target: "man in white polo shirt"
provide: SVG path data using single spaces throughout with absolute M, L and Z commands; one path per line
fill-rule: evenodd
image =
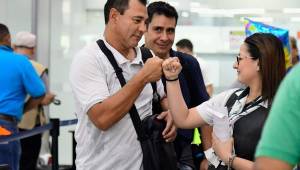
M 108 0 L 105 5 L 104 10 L 105 19 L 104 44 L 113 54 L 126 80 L 126 85 L 122 88 L 112 66 L 107 58 L 100 49 L 95 41 L 85 47 L 76 55 L 71 66 L 70 79 L 75 100 L 76 114 L 78 118 L 78 123 L 75 132 L 75 138 L 77 142 L 76 152 L 77 156 L 76 161 L 76 168 L 79 170 L 100 170 L 123 169 L 137 170 L 143 169 L 142 162 L 142 151 L 132 121 L 128 112 L 134 103 L 142 120 L 147 115 L 152 114 L 152 89 L 149 83 L 157 81 L 157 90 L 162 99 L 162 103 L 166 102 L 162 83 L 159 81 L 162 74 L 162 69 L 161 67 L 163 60 L 156 57 L 150 58 L 144 65 L 141 56 L 140 49 L 136 47 L 146 29 L 145 22 L 147 18 L 146 4 L 146 0 Z M 168 141 L 173 141 L 176 135 L 175 128 L 172 124 L 172 118 L 168 112 L 163 112 L 159 118 L 167 120 L 167 126 L 163 133 L 164 138 Z

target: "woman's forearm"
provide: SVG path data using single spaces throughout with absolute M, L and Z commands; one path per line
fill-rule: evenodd
M 253 170 L 253 168 L 254 162 L 238 157 L 237 157 L 233 160 L 232 165 L 232 167 L 236 170 Z
M 167 96 L 169 108 L 171 112 L 176 126 L 180 128 L 184 128 L 185 124 L 185 120 L 187 119 L 189 110 L 188 109 L 184 100 L 180 87 L 179 80 L 175 81 L 167 81 L 166 86 L 167 84 Z

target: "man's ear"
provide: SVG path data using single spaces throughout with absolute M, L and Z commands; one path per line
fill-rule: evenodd
M 11 38 L 10 34 L 7 34 L 3 39 L 3 41 L 1 42 L 6 43 L 4 44 L 11 47 Z
M 117 21 L 120 14 L 120 13 L 117 9 L 113 8 L 111 8 L 109 15 L 109 20 L 114 22 Z
M 15 51 L 17 47 L 15 46 L 17 45 L 13 44 L 11 46 L 14 51 Z

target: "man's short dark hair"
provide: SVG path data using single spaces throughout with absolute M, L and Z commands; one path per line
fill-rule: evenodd
M 190 50 L 192 53 L 193 49 L 193 45 L 191 41 L 187 39 L 183 39 L 179 40 L 176 44 L 177 47 L 182 48 L 186 48 Z
M 9 30 L 7 26 L 1 23 L 0 24 L 0 43 L 4 43 L 2 42 L 7 41 L 5 40 L 6 36 L 10 34 Z
M 147 9 L 148 13 L 148 16 L 147 25 L 151 22 L 154 14 L 161 15 L 163 15 L 169 18 L 175 18 L 177 25 L 178 15 L 178 14 L 175 8 L 169 4 L 165 2 L 161 1 L 156 1 L 158 2 L 154 2 L 148 5 Z
M 129 1 L 131 0 L 107 0 L 106 5 L 105 3 L 104 10 L 105 24 L 107 24 L 109 20 L 109 14 L 111 9 L 114 8 L 118 11 L 123 15 L 126 9 L 127 10 L 129 5 Z M 141 3 L 146 6 L 147 2 L 147 0 L 137 0 Z

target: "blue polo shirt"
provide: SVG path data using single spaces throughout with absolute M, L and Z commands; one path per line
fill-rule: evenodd
M 10 115 L 20 120 L 22 117 L 25 98 L 28 93 L 32 98 L 42 97 L 45 93 L 45 87 L 41 79 L 37 74 L 32 65 L 26 56 L 17 54 L 13 52 L 13 51 L 10 47 L 1 45 L 0 48 L 0 114 Z

